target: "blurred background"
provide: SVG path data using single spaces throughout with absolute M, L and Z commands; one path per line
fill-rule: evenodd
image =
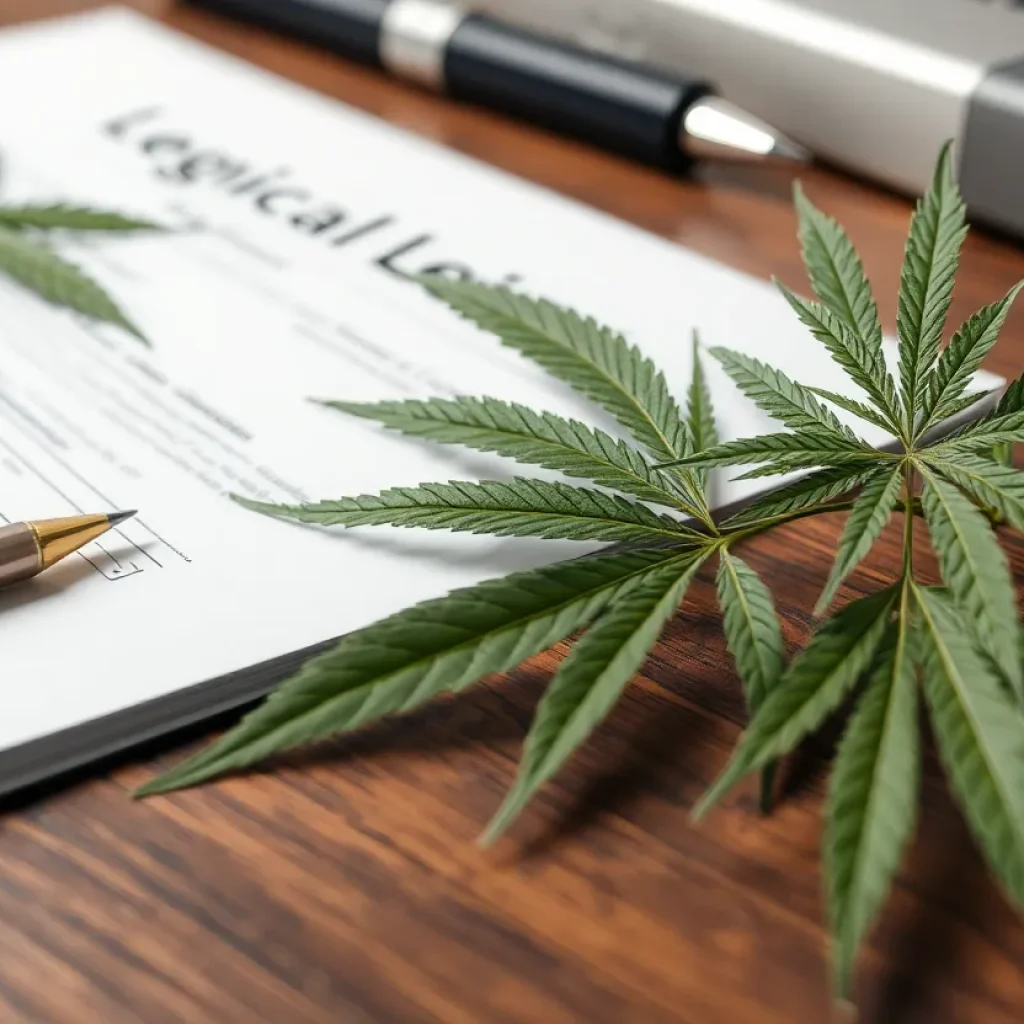
M 100 6 L 95 0 L 0 0 L 0 22 L 12 22 L 41 17 L 65 15 Z M 174 5 L 172 0 L 125 0 L 125 5 L 155 16 L 165 12 Z
M 958 176 L 973 219 L 1011 238 L 1024 240 L 1024 10 L 1008 0 L 468 0 L 455 15 L 453 0 L 193 0 L 189 4 L 160 0 L 134 0 L 132 6 L 159 17 L 177 9 L 206 8 L 235 21 L 255 23 L 283 38 L 292 37 L 478 105 L 656 163 L 667 161 L 622 142 L 657 125 L 666 82 L 701 83 L 740 112 L 739 130 L 772 130 L 825 165 L 904 195 L 921 194 L 943 141 L 955 139 Z M 90 0 L 0 0 L 0 22 L 65 13 L 98 5 Z M 734 144 L 737 125 L 711 124 L 712 142 Z M 391 29 L 402 38 L 388 45 Z M 572 46 L 571 57 L 555 50 Z

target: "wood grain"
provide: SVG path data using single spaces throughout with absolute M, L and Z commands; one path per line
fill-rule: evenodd
M 245 1024 L 293 1024 L 663 1022 L 691 1024 L 819 1024 L 830 1019 L 818 852 L 823 773 L 835 737 L 825 730 L 788 762 L 778 813 L 759 818 L 752 789 L 743 788 L 698 828 L 689 822 L 689 807 L 725 762 L 744 720 L 741 698 L 713 606 L 713 581 L 706 573 L 623 702 L 557 782 L 549 786 L 501 846 L 484 854 L 473 843 L 510 782 L 529 715 L 560 652 L 429 709 L 253 776 L 138 804 L 128 791 L 181 757 L 181 748 L 152 752 L 12 810 L 0 819 L 0 1020 L 36 1024 Z M 788 176 L 716 171 L 696 183 L 677 181 L 478 111 L 463 109 L 297 45 L 156 0 L 172 25 L 322 91 L 744 270 L 801 283 Z M 929 752 L 919 830 L 885 915 L 863 956 L 856 990 L 864 1022 L 1007 1024 L 1024 1018 L 1024 929 L 989 881 Z M 865 257 L 890 330 L 909 203 L 826 171 L 804 174 L 810 196 L 846 223 Z M 749 545 L 744 556 L 774 584 L 791 649 L 804 641 L 840 523 L 820 519 L 795 525 Z M 959 318 L 1002 292 L 1024 272 L 1022 251 L 976 233 L 967 246 L 952 315 Z M 876 586 L 896 569 L 899 537 L 886 535 L 846 593 Z M 1018 306 L 990 366 L 1016 376 L 1024 359 L 1024 316 Z M 0 0 L 0 21 L 49 13 L 61 3 Z M 1016 573 L 1024 575 L 1024 544 L 1006 537 Z

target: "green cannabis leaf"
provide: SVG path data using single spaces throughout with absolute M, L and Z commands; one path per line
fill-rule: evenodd
M 30 237 L 0 226 L 0 271 L 55 305 L 64 306 L 88 316 L 120 326 L 139 339 L 144 340 L 142 335 L 101 287 L 76 267 L 60 257 L 47 245 Z
M 101 232 L 124 233 L 160 230 L 159 226 L 149 221 L 131 218 L 115 212 L 62 204 L 0 204 L 0 271 L 52 304 L 65 307 L 85 316 L 120 327 L 141 341 L 146 342 L 145 337 L 104 290 L 81 270 L 61 257 L 49 243 L 48 234 L 54 232 Z
M 865 413 L 849 401 L 834 403 L 862 418 L 890 423 L 902 450 L 898 455 L 875 452 L 866 471 L 848 459 L 849 446 L 831 431 L 803 437 L 801 458 L 824 446 L 821 469 L 758 501 L 724 526 L 769 524 L 795 514 L 837 508 L 836 498 L 859 486 L 818 609 L 829 606 L 844 578 L 857 567 L 897 510 L 905 523 L 902 573 L 893 590 L 853 602 L 823 624 L 754 716 L 726 770 L 697 807 L 701 815 L 740 778 L 787 750 L 861 681 L 866 681 L 839 748 L 827 803 L 824 856 L 834 948 L 837 995 L 849 995 L 854 957 L 882 903 L 911 829 L 918 774 L 917 684 L 922 679 L 944 763 L 980 847 L 1009 895 L 1024 907 L 1024 811 L 1020 777 L 1024 739 L 1021 630 L 1008 563 L 991 527 L 995 517 L 1024 528 L 1024 475 L 993 455 L 993 447 L 1024 441 L 1024 383 L 1010 384 L 994 411 L 940 441 L 928 441 L 925 434 L 978 398 L 966 393 L 983 357 L 991 350 L 1021 285 L 968 319 L 939 353 L 965 226 L 947 147 L 940 156 L 934 180 L 913 217 L 902 273 L 898 317 L 901 392 L 897 400 L 882 363 L 865 357 L 875 324 L 860 265 L 840 228 L 797 194 L 805 257 L 820 306 L 786 295 L 805 323 L 863 392 Z M 922 513 L 939 561 L 944 588 L 922 587 L 914 574 L 912 522 Z M 689 466 L 744 449 L 769 472 L 796 458 L 795 445 L 784 452 L 760 438 L 730 442 L 729 450 L 697 453 L 679 462 Z M 766 408 L 800 433 L 813 425 L 793 422 L 790 410 Z M 736 382 L 749 389 L 747 375 Z
M 392 525 L 506 536 L 531 536 L 548 539 L 596 540 L 609 541 L 680 540 L 687 531 L 677 520 L 651 511 L 645 505 L 589 488 L 526 478 L 515 478 L 509 481 L 451 482 L 392 489 L 373 496 L 361 496 L 298 506 L 277 506 L 237 499 L 251 509 L 324 526 Z
M 696 329 L 693 334 L 692 356 L 693 360 L 693 372 L 689 394 L 689 405 L 688 426 L 692 449 L 696 451 L 702 451 L 718 444 L 719 440 L 717 428 L 714 417 L 713 405 L 706 378 L 700 359 L 699 336 Z M 706 470 L 699 470 L 696 477 L 701 489 L 706 488 L 708 475 Z
M 798 182 L 794 189 L 794 199 L 799 217 L 799 233 L 805 265 L 813 288 L 821 303 L 846 325 L 865 348 L 880 354 L 882 347 L 882 331 L 876 303 L 858 255 L 846 234 L 835 220 L 817 209 L 806 197 Z
M 915 667 L 919 658 L 915 646 L 916 626 L 909 606 L 910 588 L 903 588 L 897 621 L 891 624 L 871 670 L 866 692 L 849 724 L 837 754 L 829 790 L 823 851 L 829 888 L 829 911 L 835 946 L 837 991 L 845 997 L 849 993 L 853 963 L 859 945 L 885 897 L 906 842 L 913 829 L 920 764 Z
M 850 603 L 819 629 L 805 648 L 790 665 L 759 709 L 738 745 L 730 764 L 699 802 L 694 813 L 699 818 L 745 775 L 788 753 L 831 712 L 850 691 L 870 665 L 886 629 L 895 599 L 892 589 Z
M 899 367 L 905 416 L 918 418 L 906 420 L 908 432 L 915 431 L 922 413 L 921 393 L 926 380 L 929 386 L 935 374 L 934 366 L 951 300 L 954 277 L 959 261 L 960 247 L 967 230 L 964 217 L 965 209 L 955 182 L 952 168 L 951 143 L 942 149 L 932 184 L 913 216 L 906 246 L 898 300 Z
M 855 443 L 857 439 L 851 430 L 840 422 L 832 411 L 818 401 L 810 389 L 791 380 L 786 375 L 756 359 L 725 348 L 711 348 L 711 354 L 716 357 L 743 393 L 768 414 L 794 430 L 803 430 L 804 436 L 830 440 L 838 445 Z
M 548 648 L 602 613 L 631 584 L 642 580 L 655 568 L 669 563 L 690 564 L 694 552 L 669 549 L 661 552 L 638 552 L 579 559 L 486 582 L 413 607 L 344 638 L 336 648 L 310 661 L 299 674 L 247 717 L 240 726 L 207 751 L 144 788 L 143 792 L 157 792 L 195 783 L 216 774 L 250 765 L 274 752 L 364 725 L 387 714 L 410 710 L 439 693 L 461 690 L 486 674 L 512 669 L 526 658 Z
M 1024 745 L 1019 702 L 1012 701 L 962 629 L 959 608 L 942 590 L 915 588 L 916 601 L 921 609 L 925 692 L 939 743 L 939 751 L 973 831 L 999 882 L 1019 907 L 1024 908 Z
M 928 707 L 944 768 L 986 861 L 1010 898 L 1024 909 L 1024 657 L 1013 582 L 993 524 L 1024 529 L 1024 474 L 1011 466 L 1012 445 L 1024 440 L 1024 377 L 1010 384 L 993 410 L 981 415 L 971 380 L 993 346 L 1021 285 L 971 317 L 941 346 L 965 224 L 948 146 L 911 222 L 899 286 L 897 384 L 887 368 L 877 307 L 858 255 L 842 228 L 796 189 L 800 236 L 813 299 L 779 286 L 796 314 L 850 380 L 848 394 L 808 387 L 760 360 L 720 346 L 709 350 L 744 395 L 781 424 L 778 432 L 750 438 L 720 438 L 697 339 L 693 338 L 693 372 L 680 405 L 660 371 L 618 333 L 551 303 L 480 284 L 431 278 L 422 282 L 437 298 L 610 413 L 630 443 L 582 423 L 492 398 L 463 397 L 368 404 L 330 402 L 331 407 L 409 436 L 471 448 L 558 472 L 569 481 L 437 482 L 294 507 L 237 499 L 255 511 L 323 526 L 404 526 L 516 536 L 572 538 L 630 546 L 487 582 L 411 608 L 350 635 L 307 665 L 217 743 L 141 789 L 149 794 L 193 785 L 284 751 L 362 726 L 509 668 L 571 634 L 580 633 L 538 706 L 515 782 L 484 837 L 502 834 L 612 709 L 698 574 L 713 567 L 725 636 L 752 715 L 730 761 L 693 811 L 698 819 L 750 773 L 762 772 L 762 805 L 770 807 L 774 766 L 833 713 L 851 704 L 829 787 L 823 845 L 836 995 L 850 997 L 857 953 L 880 911 L 914 826 L 920 767 L 919 706 Z M 738 544 L 781 523 L 834 512 L 848 515 L 815 612 L 825 614 L 894 517 L 902 528 L 903 561 L 895 580 L 821 618 L 803 649 L 786 663 L 782 629 L 767 585 L 735 551 Z M 723 521 L 711 515 L 707 476 L 718 467 L 741 467 L 744 478 L 797 474 Z M 915 570 L 913 525 L 920 518 L 938 556 L 943 586 L 926 585 Z M 839 413 L 887 430 L 893 451 L 868 445 Z M 954 430 L 949 421 L 973 406 L 976 419 Z
M 706 554 L 701 552 L 687 558 L 675 559 L 649 572 L 613 604 L 578 642 L 555 675 L 538 709 L 533 729 L 527 737 L 518 779 L 487 830 L 486 841 L 496 838 L 519 813 L 535 791 L 554 774 L 612 708 L 629 681 L 642 664 L 666 621 L 675 613 Z
M 734 657 L 750 710 L 753 714 L 758 711 L 783 669 L 783 637 L 770 592 L 758 575 L 737 556 L 731 554 L 724 546 L 721 550 L 717 581 L 718 599 L 723 611 L 723 626 L 729 649 Z M 770 811 L 775 766 L 770 763 L 762 770 L 761 807 L 764 812 Z
M 373 419 L 402 434 L 503 455 L 522 464 L 536 465 L 572 477 L 587 479 L 602 486 L 652 503 L 685 511 L 686 507 L 677 491 L 670 488 L 662 475 L 654 470 L 639 451 L 604 432 L 549 413 L 538 413 L 522 405 L 489 398 L 460 398 L 371 403 L 328 402 L 323 404 L 357 416 Z
M 18 230 L 25 229 L 81 231 L 122 232 L 143 231 L 147 232 L 161 230 L 160 226 L 151 221 L 128 217 L 117 212 L 62 204 L 0 205 L 0 225 Z
M 827 582 L 815 609 L 817 613 L 824 611 L 832 602 L 842 582 L 865 557 L 886 526 L 897 504 L 903 480 L 899 464 L 877 470 L 864 482 L 859 495 L 852 507 L 837 548 L 837 553 Z
M 929 468 L 922 468 L 925 484 L 922 499 L 924 515 L 938 555 L 944 580 L 951 596 L 975 629 L 979 646 L 998 667 L 1018 695 L 1022 695 L 1021 646 L 1014 589 L 1004 554 L 984 517 L 956 487 L 937 478 Z
M 662 373 L 619 334 L 546 301 L 536 301 L 503 289 L 429 276 L 423 285 L 460 315 L 497 336 L 503 344 L 513 348 L 608 411 L 650 453 L 663 460 L 679 458 L 692 450 L 692 437 Z M 686 510 L 710 527 L 710 515 L 695 478 L 688 473 L 667 478 L 680 490 Z

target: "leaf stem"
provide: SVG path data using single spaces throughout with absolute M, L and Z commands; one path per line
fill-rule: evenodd
M 713 536 L 720 536 L 720 531 L 718 525 L 715 521 L 708 505 L 703 495 L 697 492 L 696 496 L 700 505 L 700 513 L 699 518 Z
M 677 470 L 676 474 L 672 474 L 676 483 L 676 490 L 683 493 L 679 505 L 684 506 L 682 510 L 688 513 L 698 520 L 711 536 L 718 536 L 720 532 L 701 489 L 691 473 Z
M 903 504 L 904 510 L 904 535 L 902 577 L 905 584 L 913 579 L 913 527 L 915 504 L 913 489 L 914 463 L 911 459 L 907 459 L 904 464 L 904 486 L 905 496 Z M 908 506 L 911 510 L 911 514 L 907 514 Z
M 686 474 L 680 473 L 672 476 L 669 491 L 676 494 L 675 508 L 699 522 L 708 536 L 719 536 L 719 531 L 703 495 Z
M 855 503 L 851 501 L 825 503 L 755 521 L 741 528 L 733 530 L 726 530 L 723 536 L 733 542 L 789 522 L 826 513 L 841 511 L 849 511 Z
M 762 815 L 767 816 L 771 814 L 774 804 L 775 782 L 778 762 L 772 761 L 762 769 L 760 782 L 759 807 Z
M 762 519 L 732 530 L 728 529 L 719 535 L 727 543 L 735 542 L 787 523 L 827 513 L 850 511 L 854 504 L 853 500 L 825 503 L 796 511 Z M 912 517 L 923 514 L 919 498 L 912 497 L 910 503 Z M 896 505 L 896 509 L 906 512 L 907 506 L 906 500 L 901 500 Z

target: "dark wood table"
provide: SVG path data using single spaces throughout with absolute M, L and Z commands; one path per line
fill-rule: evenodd
M 166 747 L 10 810 L 0 820 L 0 1022 L 248 1024 L 325 1024 L 686 1022 L 690 1024 L 821 1024 L 830 1014 L 818 851 L 824 770 L 833 738 L 818 736 L 790 761 L 778 812 L 762 820 L 750 788 L 742 789 L 698 828 L 688 818 L 694 800 L 724 763 L 745 717 L 706 573 L 647 666 L 609 721 L 495 850 L 483 852 L 473 843 L 510 782 L 530 712 L 555 661 L 554 654 L 414 716 L 263 773 L 144 803 L 130 802 L 127 792 L 182 755 Z M 191 10 L 138 2 L 176 27 L 368 111 L 750 272 L 801 282 L 788 176 L 716 171 L 700 182 L 677 181 L 479 111 L 462 108 L 295 44 Z M 862 958 L 857 991 L 864 1022 L 1003 1024 L 1024 1020 L 1024 929 L 989 881 L 929 753 L 920 826 L 886 912 Z M 848 226 L 876 286 L 890 330 L 909 203 L 839 175 L 815 169 L 804 174 L 809 194 Z M 800 644 L 841 523 L 819 519 L 758 539 L 746 556 L 773 583 L 790 646 Z M 1024 251 L 976 233 L 968 243 L 952 313 L 957 319 L 1003 293 L 1024 271 Z M 1018 304 L 990 366 L 1016 376 L 1024 362 L 1024 314 Z M 0 0 L 0 22 L 89 5 L 87 0 Z M 897 538 L 889 536 L 850 585 L 855 591 L 895 571 Z M 1024 573 L 1024 543 L 1008 538 L 1016 570 Z

